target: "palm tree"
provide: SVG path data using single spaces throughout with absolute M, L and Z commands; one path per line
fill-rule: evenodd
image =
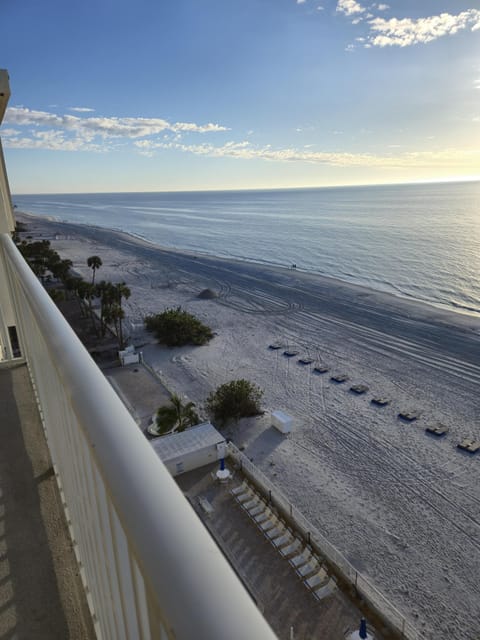
M 86 305 L 81 303 L 85 303 L 85 300 L 88 300 L 90 303 L 91 295 L 91 284 L 81 279 L 76 286 L 76 291 L 78 298 L 80 302 L 80 306 L 82 313 L 82 315 L 87 315 L 86 309 L 87 309 Z M 85 309 L 85 314 L 83 312 Z
M 101 258 L 98 256 L 91 256 L 87 258 L 87 266 L 91 268 L 92 268 L 92 286 L 94 286 L 95 280 L 95 275 L 96 269 L 100 268 L 103 264 Z
M 96 295 L 100 297 L 101 305 L 101 313 L 100 317 L 101 333 L 102 337 L 104 337 L 106 332 L 107 326 L 111 321 L 110 314 L 110 309 L 115 300 L 114 289 L 112 283 L 103 280 L 96 285 Z
M 118 336 L 119 340 L 120 348 L 123 348 L 124 344 L 123 335 L 123 328 L 122 321 L 125 315 L 125 314 L 122 308 L 122 298 L 127 299 L 130 297 L 131 293 L 130 289 L 126 286 L 125 282 L 115 284 L 115 290 L 117 297 L 118 310 L 115 314 L 118 320 Z
M 187 427 L 196 425 L 199 421 L 199 417 L 194 409 L 195 405 L 193 402 L 183 403 L 180 397 L 176 394 L 172 394 L 170 400 L 172 405 L 168 406 L 163 406 L 158 409 L 156 416 L 156 423 L 158 435 L 162 435 L 170 431 L 175 432 L 183 432 Z
M 49 267 L 54 277 L 60 279 L 64 284 L 70 274 L 70 270 L 73 265 L 72 261 L 67 259 L 56 261 Z

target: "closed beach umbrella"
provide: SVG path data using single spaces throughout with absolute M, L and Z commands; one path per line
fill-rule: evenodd
M 364 640 L 367 639 L 368 634 L 367 633 L 367 626 L 365 618 L 362 618 L 360 624 L 359 633 L 359 637 Z

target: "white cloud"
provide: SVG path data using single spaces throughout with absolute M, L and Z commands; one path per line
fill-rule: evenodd
M 307 1 L 305 0 L 296 0 L 296 3 L 299 4 L 303 4 Z
M 360 13 L 364 13 L 366 9 L 359 4 L 356 0 L 338 0 L 336 11 L 344 14 L 347 16 L 352 16 Z
M 11 136 L 20 135 L 21 132 L 17 129 L 9 128 L 5 128 L 1 130 L 2 136 Z
M 480 30 L 480 9 L 468 9 L 455 15 L 445 13 L 416 19 L 408 18 L 397 18 L 385 19 L 377 14 L 388 9 L 389 5 L 382 3 L 369 5 L 368 9 L 355 0 L 337 0 L 336 11 L 348 17 L 353 25 L 363 24 L 368 26 L 369 31 L 366 35 L 364 48 L 394 46 L 405 47 L 421 43 L 425 44 L 444 36 L 453 35 L 468 28 L 472 31 Z M 349 46 L 346 50 L 351 51 L 353 47 Z M 377 15 L 370 12 L 374 11 Z
M 430 168 L 441 167 L 460 167 L 471 168 L 472 164 L 480 163 L 480 151 L 473 151 L 467 152 L 460 150 L 450 149 L 434 152 L 404 152 L 399 154 L 376 155 L 367 153 L 361 154 L 342 152 L 319 152 L 302 149 L 289 148 L 283 149 L 273 149 L 270 144 L 262 147 L 254 147 L 248 141 L 236 142 L 229 142 L 221 146 L 217 146 L 207 143 L 196 145 L 189 145 L 171 142 L 167 143 L 161 143 L 145 140 L 134 142 L 141 152 L 151 154 L 155 149 L 177 150 L 193 154 L 217 158 L 230 158 L 247 160 L 256 159 L 281 162 L 304 162 L 332 166 L 401 168 L 424 167 Z
M 82 113 L 90 112 L 94 112 L 95 110 L 96 109 L 85 107 L 70 107 L 69 110 L 72 111 Z
M 480 27 L 480 10 L 470 9 L 455 15 L 444 13 L 438 15 L 414 20 L 409 18 L 400 19 L 394 18 L 387 20 L 378 17 L 373 19 L 369 22 L 372 34 L 370 36 L 369 41 L 372 45 L 381 47 L 390 46 L 397 46 L 404 47 L 420 43 L 428 43 L 443 36 L 455 34 L 459 31 L 470 27 L 472 31 Z
M 4 119 L 5 123 L 22 128 L 22 133 L 5 130 L 4 134 L 6 146 L 21 148 L 37 148 L 75 150 L 100 150 L 107 141 L 144 138 L 167 132 L 179 136 L 190 133 L 210 133 L 228 131 L 227 127 L 215 123 L 199 124 L 188 122 L 179 122 L 171 123 L 164 119 L 156 118 L 81 117 L 72 115 L 58 115 L 54 113 L 29 109 L 24 107 L 11 107 L 7 111 Z
M 79 138 L 66 138 L 62 131 L 45 131 L 43 132 L 33 132 L 29 135 L 18 134 L 6 137 L 5 135 L 4 144 L 5 148 L 26 149 L 37 149 L 57 151 L 88 151 L 102 153 L 112 150 L 110 146 L 105 144 L 94 144 L 85 139 Z

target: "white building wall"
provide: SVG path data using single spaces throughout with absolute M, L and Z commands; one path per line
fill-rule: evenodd
M 0 307 L 1 311 L 0 316 L 0 362 L 3 360 L 11 360 L 13 356 L 8 330 L 8 326 L 17 326 L 13 303 L 11 296 L 11 288 L 5 285 L 8 281 L 8 275 L 5 263 L 5 258 L 0 248 L 0 283 L 3 283 L 0 287 Z
M 183 453 L 176 457 L 164 461 L 165 465 L 171 474 L 175 476 L 209 464 L 218 460 L 217 447 L 215 446 L 209 446 L 193 452 Z
M 11 296 L 11 286 L 6 286 L 8 282 L 8 275 L 6 270 L 5 259 L 0 249 L 0 284 L 0 307 L 1 311 L 0 318 L 0 361 L 12 359 L 13 355 L 8 332 L 8 326 L 14 326 L 17 328 L 17 323 L 14 311 L 14 305 Z M 15 226 L 15 222 L 13 217 L 11 197 L 2 147 L 0 138 L 0 233 L 9 234 L 14 231 Z M 0 125 L 6 109 L 10 95 L 9 80 L 7 71 L 0 69 Z

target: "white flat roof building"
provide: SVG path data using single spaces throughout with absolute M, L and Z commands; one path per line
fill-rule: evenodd
M 157 438 L 151 441 L 153 448 L 173 476 L 204 466 L 222 458 L 226 455 L 226 441 L 222 434 L 208 421 L 180 432 Z

